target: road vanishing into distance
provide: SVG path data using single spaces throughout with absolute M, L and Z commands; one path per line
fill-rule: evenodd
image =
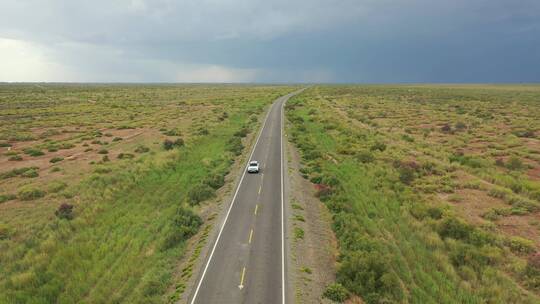
M 284 177 L 283 142 L 283 104 L 298 91 L 278 98 L 272 105 L 268 112 L 251 154 L 250 160 L 257 160 L 260 164 L 260 172 L 256 174 L 247 174 L 245 168 L 216 238 L 206 259 L 189 298 L 188 303 L 194 304 L 263 303 L 267 304 L 286 303 L 287 296 L 286 267 L 284 191 L 283 186 Z

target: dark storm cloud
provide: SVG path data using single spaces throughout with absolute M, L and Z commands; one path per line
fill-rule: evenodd
M 404 82 L 540 82 L 540 1 L 480 0 L 433 1 L 423 0 L 397 1 L 384 0 L 352 1 L 303 0 L 299 1 L 207 1 L 143 1 L 18 1 L 4 0 L 0 5 L 0 68 L 22 65 L 28 72 L 42 80 L 104 81 L 276 81 Z M 23 72 L 10 74 L 4 68 L 0 80 L 26 80 Z

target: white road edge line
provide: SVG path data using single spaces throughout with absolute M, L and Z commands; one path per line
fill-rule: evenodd
M 282 304 L 286 304 L 285 277 L 285 253 L 284 242 L 285 244 L 284 237 L 285 239 L 284 232 L 284 192 L 283 185 L 284 187 L 283 166 L 283 134 L 283 111 L 284 105 L 286 100 L 282 102 L 280 112 L 280 118 L 281 122 L 280 131 L 280 148 L 281 156 L 280 154 L 281 172 L 281 232 L 282 242 L 281 246 L 282 252 Z
M 260 138 L 266 125 L 267 120 L 273 107 L 273 103 L 269 109 L 265 118 L 262 128 L 261 128 L 254 146 L 253 147 L 250 155 L 248 159 L 241 178 L 239 182 L 231 203 L 228 210 L 213 247 L 198 284 L 192 299 L 191 304 L 195 303 L 198 293 L 205 276 L 206 272 L 213 257 L 214 253 L 223 231 L 229 215 L 235 202 L 238 193 L 241 185 L 246 173 L 247 168 L 256 148 Z

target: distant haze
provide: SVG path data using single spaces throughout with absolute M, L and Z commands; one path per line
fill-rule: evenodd
M 163 0 L 103 0 L 85 1 L 63 0 L 1 0 L 0 5 L 0 81 L 145 82 L 441 82 L 540 82 L 540 0 L 535 0 L 286 0 L 201 0 L 185 1 Z

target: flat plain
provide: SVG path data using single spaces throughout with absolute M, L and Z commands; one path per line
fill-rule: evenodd
M 337 241 L 337 263 L 300 268 L 302 281 L 315 274 L 335 278 L 323 293 L 324 301 L 379 303 L 539 303 L 540 297 L 540 86 L 536 85 L 314 85 L 288 101 L 285 109 L 288 137 L 299 150 L 300 172 L 329 213 L 328 218 L 312 218 L 292 199 L 293 217 L 289 239 L 298 244 L 313 239 L 309 226 L 318 221 L 329 221 Z M 0 303 L 175 303 L 185 295 L 186 281 L 198 271 L 195 262 L 203 245 L 199 241 L 190 243 L 194 234 L 204 241 L 214 227 L 204 209 L 214 205 L 232 167 L 241 157 L 262 120 L 264 110 L 273 100 L 297 89 L 292 86 L 233 85 L 153 85 L 1 84 L 0 97 Z M 300 260 L 303 252 L 292 252 Z
M 338 240 L 339 252 L 336 283 L 330 285 L 324 293 L 325 297 L 338 301 L 380 303 L 539 303 L 540 296 L 540 85 L 400 85 L 344 86 L 315 86 L 289 101 L 286 111 L 290 124 L 289 135 L 301 152 L 302 174 L 313 183 L 318 197 L 332 213 L 332 226 Z
M 186 241 L 201 229 L 204 220 L 199 216 L 201 203 L 213 198 L 222 186 L 233 162 L 244 152 L 244 137 L 257 128 L 265 108 L 275 99 L 291 91 L 292 87 L 278 86 L 225 85 L 147 85 L 1 84 L 0 92 L 0 303 L 152 303 L 174 302 L 184 290 L 181 279 L 191 274 L 191 270 L 178 274 L 174 272 L 186 249 Z

